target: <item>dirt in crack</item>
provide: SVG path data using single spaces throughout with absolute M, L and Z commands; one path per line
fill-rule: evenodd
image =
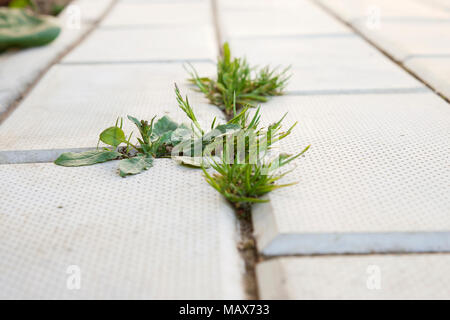
M 247 299 L 255 300 L 259 299 L 258 293 L 258 289 L 255 270 L 256 264 L 258 261 L 258 255 L 256 247 L 256 242 L 253 235 L 253 226 L 251 216 L 251 208 L 244 211 L 241 209 L 236 209 L 236 213 L 239 217 L 239 223 L 241 240 L 238 244 L 238 249 L 243 260 L 244 260 L 245 266 L 244 282 Z

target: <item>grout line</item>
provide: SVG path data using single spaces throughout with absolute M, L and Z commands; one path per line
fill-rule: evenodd
M 450 103 L 450 98 L 446 97 L 426 82 L 417 74 L 412 70 L 406 67 L 402 62 L 395 59 L 390 53 L 383 49 L 374 42 L 367 37 L 361 32 L 353 26 L 353 25 L 342 18 L 336 13 L 334 11 L 317 0 L 309 0 L 314 4 L 320 8 L 329 15 L 348 27 L 359 36 L 393 62 L 417 80 L 423 84 L 448 103 Z
M 269 255 L 261 255 L 261 262 L 279 259 L 284 258 L 300 258 L 315 257 L 320 258 L 320 257 L 343 256 L 349 256 L 347 257 L 356 256 L 368 256 L 381 255 L 385 256 L 394 255 L 405 255 L 403 256 L 412 255 L 434 255 L 449 254 L 449 252 L 443 251 L 435 252 L 437 251 L 427 252 L 416 252 L 394 251 L 390 251 L 388 252 L 376 252 L 354 253 L 335 253 L 313 254 L 291 254 L 273 255 L 267 256 Z
M 272 39 L 276 40 L 281 39 L 310 39 L 312 40 L 326 38 L 354 38 L 358 36 L 354 34 L 347 32 L 343 32 L 339 33 L 328 33 L 316 34 L 312 33 L 304 34 L 295 34 L 273 35 L 257 35 L 237 36 L 233 37 L 233 40 L 245 40 Z
M 148 23 L 149 24 L 138 24 L 116 25 L 103 25 L 99 26 L 97 30 L 104 31 L 127 31 L 130 29 L 144 30 L 149 29 L 155 30 L 156 29 L 171 29 L 182 28 L 186 27 L 186 23 L 173 24 L 167 25 L 160 23 L 156 24 L 152 24 Z M 201 24 L 197 25 L 193 24 L 190 24 L 189 27 L 194 26 L 201 26 Z
M 251 209 L 244 211 L 234 208 L 236 216 L 238 220 L 240 235 L 240 240 L 237 246 L 237 248 L 245 265 L 245 271 L 243 279 L 245 292 L 248 300 L 258 300 L 259 298 L 258 287 L 255 268 L 256 264 L 259 259 L 258 252 L 256 248 L 256 241 L 253 234 L 253 226 Z M 222 40 L 219 19 L 217 0 L 211 0 L 212 15 L 216 38 L 220 56 L 223 56 L 222 44 Z M 245 218 L 239 218 L 242 214 Z
M 62 52 L 53 59 L 47 67 L 42 70 L 39 74 L 29 85 L 16 100 L 9 104 L 7 108 L 0 116 L 0 124 L 8 118 L 10 114 L 14 111 L 40 81 L 50 68 L 54 65 L 58 63 L 71 51 L 89 36 L 93 30 L 95 30 L 100 23 L 107 15 L 116 4 L 119 0 L 113 0 L 106 9 L 90 27 L 85 33 L 80 36 L 81 37 L 71 44 Z
M 98 147 L 88 147 L 78 148 L 66 148 L 44 149 L 38 149 L 34 150 L 30 149 L 26 150 L 14 150 L 0 151 L 0 165 L 13 164 L 40 163 L 49 163 L 54 162 L 57 157 L 63 153 L 70 152 L 82 152 L 92 150 L 96 150 Z
M 393 89 L 385 88 L 357 89 L 345 89 L 341 90 L 337 89 L 333 90 L 287 90 L 284 95 L 295 96 L 303 96 L 326 95 L 353 95 L 376 94 L 404 94 L 406 93 L 413 94 L 417 93 L 418 94 L 429 92 L 429 88 L 425 87 L 413 87 L 409 88 L 391 88 Z
M 443 23 L 445 24 L 450 23 L 450 18 L 434 18 L 414 17 L 390 16 L 388 17 L 384 17 L 382 22 L 394 23 L 398 24 L 415 22 L 413 23 L 433 23 L 431 24 L 439 23 Z M 352 18 L 352 23 L 361 22 L 365 21 L 367 19 L 363 17 L 357 17 L 353 19 Z
M 187 60 L 179 59 L 160 59 L 142 60 L 124 61 L 126 60 L 120 61 L 119 60 L 113 61 L 72 61 L 74 62 L 69 61 L 59 62 L 58 65 L 105 65 L 118 64 L 116 65 L 125 64 L 143 64 L 174 63 L 214 63 L 213 59 L 206 58 L 204 59 L 201 58 L 197 59 L 185 59 Z
M 256 264 L 262 260 L 258 253 L 256 246 L 256 240 L 253 233 L 254 229 L 252 219 L 252 209 L 250 208 L 244 213 L 240 209 L 234 208 L 238 220 L 241 238 L 238 244 L 238 249 L 241 256 L 245 264 L 244 285 L 248 300 L 259 300 L 258 284 L 256 274 Z M 239 217 L 243 214 L 244 218 Z
M 407 55 L 402 61 L 403 63 L 407 61 L 408 60 L 416 58 L 435 59 L 448 59 L 450 58 L 450 54 L 410 54 L 412 55 Z
M 435 0 L 430 0 L 426 1 L 420 0 L 414 0 L 414 2 L 424 5 L 429 8 L 439 9 L 446 12 L 450 12 L 450 4 L 446 4 L 439 2 Z

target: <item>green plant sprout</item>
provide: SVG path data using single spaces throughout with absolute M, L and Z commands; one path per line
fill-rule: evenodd
M 212 175 L 202 166 L 203 171 L 207 182 L 237 208 L 238 217 L 247 218 L 250 208 L 253 203 L 270 201 L 259 198 L 274 190 L 292 185 L 296 183 L 276 184 L 276 182 L 293 170 L 281 172 L 281 168 L 301 156 L 309 149 L 310 144 L 300 152 L 294 155 L 280 154 L 270 160 L 269 152 L 274 143 L 281 140 L 290 134 L 297 123 L 293 124 L 286 132 L 281 132 L 281 123 L 284 119 L 286 114 L 278 121 L 267 128 L 259 128 L 260 108 L 257 109 L 251 120 L 247 125 L 249 107 L 247 106 L 230 121 L 240 123 L 241 130 L 237 133 L 232 133 L 232 139 L 228 139 L 223 145 L 222 155 L 219 160 L 213 159 L 207 163 L 216 171 Z
M 181 95 L 179 88 L 175 85 L 176 98 L 179 106 L 190 120 L 191 124 L 178 124 L 166 116 L 156 120 L 154 116 L 150 122 L 143 120 L 139 121 L 136 117 L 128 116 L 128 120 L 132 121 L 139 131 L 140 137 L 136 137 L 137 143 L 131 143 L 133 132 L 127 137 L 123 129 L 123 119 L 117 119 L 115 125 L 103 130 L 99 136 L 99 143 L 103 142 L 107 147 L 99 148 L 97 144 L 97 149 L 79 153 L 70 152 L 61 154 L 53 163 L 63 166 L 86 166 L 113 160 L 119 160 L 119 172 L 122 177 L 139 173 L 151 167 L 155 158 L 174 158 L 185 164 L 193 166 L 201 166 L 203 162 L 198 160 L 209 145 L 214 144 L 216 139 L 227 133 L 238 131 L 240 127 L 236 122 L 238 118 L 221 125 L 214 119 L 210 127 L 210 131 L 206 132 L 200 125 L 191 106 L 187 97 L 184 99 Z
M 266 102 L 268 96 L 282 95 L 285 87 L 290 77 L 288 73 L 289 67 L 279 72 L 277 68 L 272 69 L 268 66 L 261 68 L 250 67 L 244 58 L 232 58 L 228 43 L 223 44 L 223 58 L 219 57 L 217 65 L 217 80 L 206 77 L 200 77 L 194 67 L 190 65 L 188 71 L 191 77 L 189 81 L 195 84 L 198 88 L 209 100 L 213 104 L 222 108 L 227 116 L 233 116 L 233 107 L 241 108 L 246 105 L 252 105 L 256 102 Z
M 103 142 L 106 146 L 101 148 L 97 145 L 97 149 L 79 153 L 63 153 L 55 160 L 55 164 L 62 166 L 86 166 L 113 160 L 119 160 L 119 173 L 122 177 L 137 174 L 152 167 L 154 158 L 172 158 L 186 165 L 205 168 L 211 165 L 219 172 L 224 172 L 228 169 L 232 170 L 233 175 L 226 175 L 238 193 L 216 186 L 223 185 L 224 181 L 217 175 L 211 176 L 207 175 L 207 181 L 218 190 L 222 192 L 226 198 L 232 202 L 239 203 L 248 202 L 262 195 L 260 187 L 254 189 L 253 181 L 247 181 L 245 185 L 251 189 L 241 191 L 237 189 L 240 185 L 238 181 L 233 181 L 244 168 L 251 171 L 249 178 L 256 179 L 259 186 L 263 180 L 259 180 L 264 172 L 276 169 L 274 160 L 268 166 L 261 162 L 273 144 L 290 134 L 297 123 L 295 123 L 285 132 L 281 132 L 281 123 L 286 115 L 266 129 L 259 126 L 260 122 L 260 108 L 256 109 L 253 116 L 249 119 L 249 112 L 250 106 L 244 106 L 238 114 L 234 107 L 234 116 L 227 122 L 219 125 L 214 117 L 208 132 L 203 129 L 197 119 L 187 97 L 183 98 L 175 83 L 175 93 L 179 108 L 184 111 L 191 124 L 178 124 L 166 116 L 156 120 L 155 116 L 149 122 L 130 116 L 126 117 L 137 127 L 140 136 L 136 138 L 136 143 L 131 143 L 133 132 L 127 136 L 123 130 L 123 119 L 119 117 L 114 125 L 102 131 L 99 136 L 99 143 Z M 278 159 L 278 163 L 284 165 L 299 156 L 287 157 L 283 155 Z M 228 150 L 236 150 L 232 162 Z M 275 181 L 273 175 L 265 184 L 270 184 Z M 265 185 L 265 190 L 277 187 Z M 244 167 L 239 167 L 241 162 L 245 162 Z M 213 185 L 214 178 L 219 180 Z M 230 148 L 230 140 L 233 146 Z
M 55 160 L 55 164 L 63 166 L 82 166 L 91 165 L 111 160 L 116 160 L 120 159 L 119 166 L 119 172 L 122 177 L 139 173 L 151 167 L 153 163 L 153 158 L 170 157 L 170 150 L 174 144 L 171 138 L 173 133 L 179 129 L 183 129 L 185 125 L 178 125 L 169 118 L 165 116 L 161 118 L 155 123 L 155 117 L 149 122 L 142 120 L 140 121 L 129 115 L 128 119 L 134 123 L 138 129 L 141 137 L 137 139 L 139 145 L 131 143 L 132 132 L 127 138 L 122 128 L 123 124 L 123 119 L 117 120 L 115 125 L 108 128 L 101 132 L 99 136 L 99 140 L 108 146 L 101 149 L 93 150 L 80 153 L 63 153 Z

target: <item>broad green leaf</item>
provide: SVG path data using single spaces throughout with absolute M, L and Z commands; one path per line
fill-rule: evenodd
M 137 174 L 151 167 L 153 163 L 153 158 L 149 157 L 141 156 L 140 156 L 128 159 L 124 159 L 119 162 L 119 172 L 120 176 L 124 177 L 127 175 L 132 175 Z
M 161 136 L 166 133 L 169 132 L 176 130 L 178 128 L 178 124 L 172 121 L 169 117 L 165 116 L 161 118 L 154 124 L 154 125 L 152 133 L 157 136 Z
M 61 154 L 54 162 L 56 164 L 62 166 L 76 167 L 77 166 L 85 166 L 104 162 L 118 158 L 121 154 L 117 152 L 113 151 L 105 151 L 91 150 L 93 151 L 88 151 L 80 153 L 74 153 L 70 152 Z
M 166 132 L 160 136 L 160 138 L 159 143 L 162 144 L 171 144 L 171 138 L 173 131 L 168 131 L 170 132 Z
M 127 118 L 135 124 L 138 128 L 140 130 L 142 126 L 140 121 L 136 118 L 132 116 L 128 115 Z
M 181 127 L 179 127 L 171 133 L 170 140 L 171 144 L 175 146 L 183 141 L 190 139 L 193 135 L 193 133 L 191 129 L 186 127 L 182 127 L 182 125 L 179 126 Z
M 114 126 L 106 129 L 100 134 L 100 140 L 106 144 L 109 145 L 116 147 L 122 143 L 125 142 L 126 144 L 126 138 L 124 133 L 122 129 L 118 127 Z

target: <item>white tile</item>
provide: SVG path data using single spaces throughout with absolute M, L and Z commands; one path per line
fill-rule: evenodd
M 270 39 L 269 47 L 266 39 L 250 39 L 234 40 L 230 43 L 233 56 L 245 56 L 251 64 L 263 65 L 270 64 L 274 66 L 280 65 L 285 67 L 291 65 L 292 78 L 285 90 L 305 93 L 329 90 L 337 91 L 341 90 L 392 89 L 417 88 L 424 88 L 424 86 L 364 41 L 356 36 L 349 35 L 344 37 L 306 38 L 299 37 L 295 39 L 276 38 Z
M 432 87 L 437 91 L 445 96 L 450 100 L 450 54 L 445 58 L 431 58 L 433 57 L 425 58 L 415 58 L 409 59 L 405 61 L 405 66 L 411 70 Z
M 70 168 L 47 164 L 0 165 L 0 175 L 4 188 L 0 195 L 0 210 L 2 214 L 0 252 L 0 297 L 10 299 L 238 299 L 244 298 L 241 275 L 243 268 L 236 246 L 237 233 L 234 213 L 217 192 L 204 181 L 201 171 L 180 166 L 170 159 L 155 160 L 154 167 L 138 175 L 120 179 L 117 173 L 117 161 L 88 167 Z M 71 275 L 67 268 L 72 265 L 79 266 L 81 273 L 80 290 L 68 290 L 66 284 Z
M 212 26 L 199 26 L 144 27 L 131 28 L 98 28 L 68 55 L 64 58 L 63 62 L 75 62 L 79 63 L 94 62 L 130 62 L 156 60 L 158 61 L 175 60 L 190 60 L 207 59 L 214 60 L 218 54 L 216 44 L 215 37 Z
M 120 1 L 112 10 L 110 14 L 102 21 L 101 26 L 112 26 L 116 27 L 123 26 L 128 26 L 147 25 L 151 26 L 168 25 L 207 25 L 212 23 L 212 11 L 210 1 L 180 2 L 171 3 L 169 2 L 124 1 Z
M 369 28 L 362 22 L 357 22 L 355 25 L 359 30 L 379 47 L 387 52 L 397 60 L 402 61 L 411 56 L 418 55 L 424 55 L 445 54 L 450 55 L 450 20 L 447 22 L 438 21 L 434 22 L 394 22 L 396 21 L 383 22 L 378 30 Z
M 450 12 L 450 0 L 418 0 L 428 5 L 433 6 L 436 8 L 443 9 L 449 12 Z
M 219 15 L 222 33 L 224 37 L 232 39 L 241 37 L 268 36 L 281 36 L 305 34 L 309 35 L 324 34 L 337 34 L 350 32 L 349 29 L 315 5 L 309 1 L 235 1 L 223 0 L 219 2 Z
M 73 21 L 74 15 L 80 13 L 80 17 L 82 21 L 93 23 L 99 21 L 102 16 L 108 9 L 112 4 L 113 0 L 77 0 L 69 4 L 73 7 L 69 7 L 69 10 L 66 10 L 65 18 L 67 22 Z
M 448 271 L 450 264 L 450 254 L 412 254 L 410 255 L 375 255 L 353 256 L 324 256 L 274 259 L 258 264 L 256 269 L 260 296 L 263 299 L 450 299 L 450 275 Z
M 398 0 L 394 1 L 388 0 L 315 0 L 337 14 L 346 21 L 353 21 L 357 19 L 361 20 L 365 20 L 370 24 L 374 21 L 375 15 L 379 17 L 381 22 L 382 22 L 384 18 L 390 19 L 395 18 L 402 19 L 406 18 L 425 19 L 446 19 L 450 18 L 449 13 L 433 6 L 429 5 L 430 0 L 421 1 L 413 0 Z
M 287 153 L 296 153 L 311 143 L 311 148 L 304 157 L 296 161 L 298 167 L 279 183 L 300 182 L 296 185 L 269 193 L 270 203 L 254 205 L 253 218 L 258 248 L 263 254 L 272 255 L 293 254 L 450 251 L 450 169 L 450 156 L 448 151 L 450 143 L 450 109 L 447 103 L 433 93 L 417 94 L 379 94 L 279 97 L 261 106 L 264 124 L 274 122 L 288 111 L 286 126 L 298 120 L 299 124 L 279 148 Z
M 32 157 L 31 159 L 42 161 L 52 161 L 54 153 L 50 149 L 63 149 L 95 147 L 101 131 L 115 123 L 117 117 L 124 117 L 124 130 L 129 132 L 136 128 L 126 119 L 127 115 L 149 120 L 156 115 L 160 117 L 167 115 L 180 123 L 189 121 L 177 104 L 174 92 L 174 81 L 178 84 L 183 95 L 187 94 L 200 122 L 207 128 L 215 116 L 219 120 L 225 117 L 217 107 L 209 105 L 203 95 L 190 89 L 191 87 L 186 80 L 188 76 L 181 63 L 165 64 L 150 64 L 92 65 L 59 65 L 52 68 L 21 104 L 0 126 L 0 163 L 10 162 L 4 152 L 23 150 L 44 150 L 41 158 Z M 201 74 L 214 74 L 215 68 L 213 64 L 193 64 Z M 45 151 L 51 152 L 46 156 Z

